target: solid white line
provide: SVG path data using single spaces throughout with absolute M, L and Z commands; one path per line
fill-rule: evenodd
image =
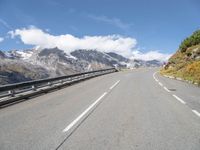
M 159 84 L 160 86 L 164 86 L 163 85 L 160 81 Z
M 163 88 L 168 92 L 172 92 L 166 87 Z
M 186 102 L 182 100 L 182 99 L 177 96 L 173 94 L 173 95 L 177 100 L 183 104 L 186 104 Z
M 114 88 L 120 81 L 119 79 L 118 81 L 109 88 L 110 90 Z
M 103 94 L 93 103 L 83 112 L 73 121 L 62 131 L 64 132 L 68 132 L 75 124 L 89 112 L 92 108 L 96 106 L 99 102 L 107 93 L 106 91 L 104 94 Z
M 198 117 L 200 117 L 200 113 L 198 111 L 194 110 L 192 110 L 194 114 L 195 113 Z

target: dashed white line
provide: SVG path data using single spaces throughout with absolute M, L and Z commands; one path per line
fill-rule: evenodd
M 153 77 L 156 81 L 157 80 L 155 76 L 156 72 L 157 73 L 156 71 L 153 75 Z
M 158 72 L 154 72 L 153 77 L 156 82 L 160 82 L 159 81 L 155 76 L 155 74 Z
M 93 103 L 83 112 L 73 121 L 63 130 L 64 133 L 69 131 L 72 127 L 78 123 L 78 121 L 87 116 L 87 113 L 97 105 L 100 101 L 107 93 L 106 91 L 104 94 L 103 94 Z
M 168 92 L 172 92 L 166 87 L 163 88 Z
M 111 90 L 121 81 L 119 80 L 109 88 Z
M 167 87 L 163 86 L 163 85 L 155 76 L 156 72 L 157 73 L 156 71 L 153 75 L 154 80 L 157 82 L 158 82 L 158 84 L 164 88 L 167 92 L 171 92 Z M 183 104 L 186 104 L 186 102 L 177 96 L 173 94 L 173 97 L 177 99 L 175 100 L 177 100 Z M 195 114 L 199 117 L 200 117 L 200 113 L 197 111 L 193 109 L 192 112 Z M 175 77 L 167 76 L 165 77 L 173 78 Z M 180 78 L 179 80 L 181 80 Z M 164 76 L 165 76 L 165 75 L 164 74 Z
M 177 96 L 173 94 L 173 98 L 174 97 L 180 102 L 183 104 L 186 104 L 186 102 L 182 100 L 182 99 Z
M 163 85 L 160 81 L 159 84 L 160 86 L 164 86 Z
M 155 78 L 155 74 L 158 72 L 154 72 L 153 75 L 154 79 Z
M 191 111 L 194 113 L 199 117 L 200 117 L 200 113 L 198 111 L 194 110 Z

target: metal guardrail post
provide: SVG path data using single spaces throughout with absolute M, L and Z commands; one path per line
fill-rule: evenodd
M 33 86 L 31 87 L 33 91 L 36 91 L 37 90 L 35 85 L 31 85 Z
M 11 97 L 14 97 L 15 95 L 15 91 L 13 90 L 9 90 L 8 93 Z
M 50 82 L 47 83 L 48 86 L 52 86 L 52 83 Z
M 62 84 L 63 84 L 63 80 L 58 81 Z

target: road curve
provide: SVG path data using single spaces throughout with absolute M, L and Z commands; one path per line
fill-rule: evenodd
M 100 149 L 120 149 L 153 150 L 157 149 L 168 150 L 200 150 L 200 115 L 197 114 L 200 112 L 200 88 L 183 82 L 163 77 L 156 73 L 156 69 L 138 69 L 135 70 L 120 72 L 94 78 L 66 88 L 44 95 L 32 99 L 15 105 L 0 109 L 0 149 L 5 150 L 14 150 L 36 149 L 49 150 L 61 149 L 76 150 L 85 149 L 89 150 Z

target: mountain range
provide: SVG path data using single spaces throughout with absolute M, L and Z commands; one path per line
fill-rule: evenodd
M 113 67 L 124 68 L 150 67 L 160 66 L 162 62 L 155 60 L 149 61 L 137 60 L 133 60 L 112 52 L 106 53 L 95 50 L 86 50 L 84 49 L 76 50 L 68 54 L 56 47 L 54 48 L 39 49 L 33 48 L 35 49 L 22 50 L 0 51 L 0 83 L 2 84 L 15 83 L 23 81 L 35 80 L 38 79 L 54 77 L 58 76 L 67 75 L 80 72 L 89 71 Z

